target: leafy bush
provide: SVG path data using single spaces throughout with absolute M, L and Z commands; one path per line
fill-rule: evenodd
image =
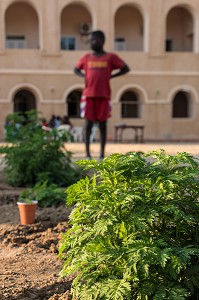
M 199 179 L 198 162 L 190 155 L 186 153 L 180 153 L 175 156 L 168 155 L 162 150 L 144 154 L 140 153 L 114 154 L 106 158 L 100 163 L 94 161 L 79 161 L 79 164 L 87 169 L 94 169 L 92 178 L 86 178 L 67 188 L 67 205 L 76 204 L 70 215 L 71 228 L 66 232 L 59 250 L 59 257 L 64 259 L 64 264 L 60 275 L 68 277 L 72 275 L 74 279 L 72 285 L 72 292 L 74 299 L 89 300 L 145 300 L 168 300 L 199 299 Z
M 71 160 L 71 156 L 72 154 L 64 149 L 64 145 L 63 138 L 59 136 L 57 130 L 53 130 L 49 132 L 43 130 L 40 125 L 40 119 L 35 111 L 26 112 L 26 123 L 18 127 L 17 138 L 13 140 L 12 146 L 0 147 L 0 153 L 6 153 L 5 160 L 6 165 L 5 170 L 8 183 L 14 186 L 32 186 L 39 182 L 49 181 L 49 183 L 54 183 L 60 186 L 67 186 L 77 181 L 82 174 L 80 168 L 75 167 Z M 16 113 L 12 116 L 15 121 L 16 117 Z
M 23 114 L 16 112 L 8 115 L 6 119 L 5 129 L 6 133 L 5 141 L 10 142 L 14 142 L 20 140 L 25 140 L 23 139 L 27 137 L 27 131 L 31 134 L 38 130 L 42 129 L 40 125 L 44 119 L 41 113 L 34 110 L 30 110 L 32 111 L 28 111 Z M 70 131 L 63 130 L 59 130 L 59 132 L 55 127 L 52 131 L 52 134 L 48 133 L 48 135 L 49 136 L 56 136 L 60 137 L 62 141 L 66 142 L 70 141 L 71 142 L 75 141 L 74 140 L 73 136 Z M 43 129 L 42 131 L 46 136 L 47 134 Z
M 19 138 L 18 134 L 20 133 L 20 128 L 25 122 L 25 117 L 22 115 L 18 113 L 12 113 L 14 114 L 9 114 L 6 119 L 6 123 L 4 127 L 5 129 L 6 135 L 5 140 L 8 142 L 12 142 Z
M 31 203 L 31 201 L 38 201 L 38 204 L 43 207 L 48 207 L 55 206 L 65 201 L 65 192 L 55 184 L 50 184 L 49 186 L 47 181 L 43 182 L 44 183 L 38 182 L 34 187 L 24 190 L 19 196 L 19 202 L 26 202 Z

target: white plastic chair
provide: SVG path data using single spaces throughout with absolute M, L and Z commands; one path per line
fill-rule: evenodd
M 96 141 L 96 135 L 98 128 L 97 124 L 96 126 L 95 124 L 92 128 L 90 139 L 90 141 L 91 143 Z
M 82 142 L 83 140 L 83 128 L 79 126 L 76 126 L 72 128 L 71 131 L 72 134 L 75 142 Z
M 57 127 L 58 131 L 61 130 L 71 131 L 70 130 L 71 126 L 68 124 L 63 124 Z
M 71 126 L 67 124 L 63 124 L 61 125 L 56 128 L 58 132 L 58 134 L 61 138 L 64 134 L 64 133 L 69 132 L 71 133 Z

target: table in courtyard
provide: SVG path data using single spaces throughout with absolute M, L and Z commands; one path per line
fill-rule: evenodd
M 118 142 L 122 142 L 123 138 L 123 134 L 124 130 L 129 129 L 133 129 L 134 133 L 134 140 L 137 144 L 138 142 L 143 143 L 144 141 L 144 128 L 146 128 L 142 125 L 136 125 L 120 124 L 116 124 L 115 127 L 115 137 L 114 139 L 116 143 Z

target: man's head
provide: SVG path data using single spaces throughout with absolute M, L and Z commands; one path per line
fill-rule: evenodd
M 91 37 L 90 41 L 91 49 L 95 51 L 98 51 L 103 49 L 103 46 L 105 42 L 105 35 L 102 31 L 99 30 L 91 32 Z

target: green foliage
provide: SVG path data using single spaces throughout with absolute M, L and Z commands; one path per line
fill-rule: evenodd
M 67 206 L 76 205 L 70 215 L 71 228 L 65 234 L 59 250 L 59 257 L 65 260 L 60 276 L 73 277 L 72 292 L 74 299 L 81 300 L 181 300 L 188 299 L 195 300 L 199 299 L 199 179 L 199 164 L 192 156 L 186 153 L 180 153 L 175 156 L 166 154 L 163 149 L 145 154 L 132 152 L 125 155 L 119 154 L 114 154 L 106 158 L 100 163 L 94 160 L 90 161 L 79 161 L 79 165 L 93 170 L 93 176 L 79 181 L 75 184 L 67 188 Z
M 5 138 L 7 142 L 12 142 L 17 139 L 19 138 L 20 128 L 25 122 L 25 118 L 24 116 L 19 114 L 20 113 L 12 113 L 14 114 L 9 114 L 6 119 L 5 129 L 6 133 L 6 138 Z
M 5 159 L 6 167 L 5 169 L 8 183 L 14 186 L 33 186 L 39 181 L 43 182 L 47 180 L 49 183 L 54 183 L 60 186 L 67 186 L 77 181 L 81 176 L 81 170 L 72 164 L 71 157 L 72 154 L 64 149 L 64 142 L 63 137 L 60 137 L 56 129 L 49 132 L 44 131 L 39 124 L 41 120 L 35 111 L 26 112 L 26 123 L 18 127 L 17 138 L 13 141 L 12 146 L 0 147 L 0 153 L 6 153 Z M 15 113 L 13 116 L 13 120 L 15 120 L 22 117 Z
M 15 142 L 19 140 L 24 140 L 28 137 L 27 135 L 27 131 L 30 135 L 30 137 L 37 131 L 43 132 L 44 135 L 49 138 L 58 137 L 63 141 L 65 142 L 69 141 L 71 142 L 75 140 L 70 132 L 65 130 L 57 131 L 57 128 L 53 129 L 51 133 L 43 131 L 40 125 L 42 122 L 44 118 L 43 118 L 41 113 L 34 110 L 33 110 L 25 112 L 23 115 L 20 113 L 16 112 L 8 115 L 6 119 L 7 123 L 5 126 L 6 134 L 6 141 L 9 142 Z
M 65 192 L 55 184 L 50 184 L 49 186 L 47 181 L 43 182 L 44 183 L 38 182 L 34 187 L 24 190 L 19 196 L 19 202 L 23 202 L 30 203 L 36 200 L 40 206 L 44 207 L 48 207 L 55 206 L 65 201 Z

